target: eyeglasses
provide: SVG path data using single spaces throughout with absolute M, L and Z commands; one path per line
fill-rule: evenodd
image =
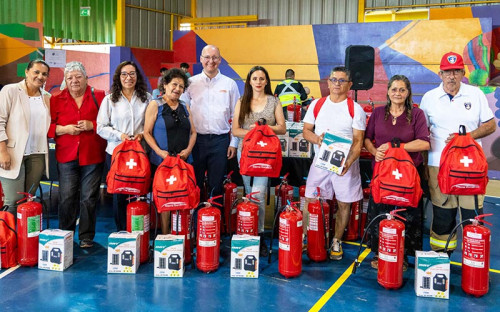
M 389 90 L 391 91 L 390 92 L 394 94 L 395 93 L 399 92 L 400 93 L 405 93 L 409 90 L 405 88 L 393 88 Z
M 338 84 L 337 83 L 341 85 L 347 82 L 349 82 L 349 80 L 342 79 L 338 79 L 334 77 L 332 78 L 327 79 L 334 84 Z
M 174 119 L 174 121 L 177 125 L 180 121 L 180 118 L 177 111 L 176 110 L 172 110 L 171 113 L 171 114 Z
M 128 76 L 132 78 L 135 78 L 137 74 L 136 73 L 135 71 L 131 72 L 128 73 L 126 72 L 121 72 L 120 75 L 122 78 L 126 78 Z
M 213 57 L 207 56 L 200 56 L 205 60 L 210 60 L 214 61 L 214 62 L 219 60 L 220 58 L 220 56 L 211 56 Z
M 453 70 L 449 70 L 441 71 L 441 74 L 444 76 L 449 76 L 447 77 L 454 75 L 452 76 L 457 76 L 463 73 L 463 70 L 461 69 L 451 69 Z

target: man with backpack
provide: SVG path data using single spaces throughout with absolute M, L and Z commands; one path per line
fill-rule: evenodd
M 352 84 L 349 70 L 344 67 L 335 67 L 332 71 L 328 80 L 329 96 L 312 102 L 304 118 L 303 137 L 314 145 L 316 156 L 310 168 L 307 180 L 305 197 L 308 202 L 315 198 L 316 188 L 320 187 L 321 197 L 325 199 L 332 199 L 334 194 L 338 204 L 338 209 L 335 226 L 335 232 L 330 251 L 330 260 L 341 260 L 343 255 L 341 240 L 349 220 L 351 203 L 361 200 L 363 196 L 362 192 L 359 161 L 359 157 L 363 143 L 364 132 L 366 127 L 366 115 L 361 106 L 346 96 Z M 316 160 L 325 132 L 345 137 L 353 141 L 346 159 L 343 171 L 339 174 L 315 167 Z M 308 214 L 306 205 L 304 213 L 304 227 L 307 227 Z
M 461 55 L 454 52 L 447 52 L 441 59 L 439 76 L 443 82 L 436 88 L 429 91 L 423 96 L 420 107 L 424 111 L 430 131 L 430 139 L 431 147 L 428 158 L 429 184 L 430 195 L 433 205 L 433 216 L 431 230 L 430 244 L 432 249 L 438 251 L 443 251 L 448 237 L 456 223 L 456 214 L 459 206 L 461 219 L 468 219 L 482 213 L 484 195 L 478 195 L 477 206 L 473 195 L 447 195 L 442 193 L 438 184 L 438 175 L 442 151 L 448 143 L 459 130 L 459 125 L 465 125 L 467 132 L 481 145 L 480 139 L 494 132 L 496 127 L 493 113 L 483 92 L 479 88 L 461 82 L 465 74 L 464 63 Z M 457 245 L 456 233 L 450 241 L 448 248 L 450 255 Z

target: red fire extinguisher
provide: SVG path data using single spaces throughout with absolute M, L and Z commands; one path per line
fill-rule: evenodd
M 352 202 L 350 212 L 351 212 L 350 217 L 349 223 L 347 227 L 346 231 L 344 235 L 344 240 L 349 241 L 353 241 L 358 239 L 359 237 L 360 215 L 360 202 L 362 201 Z
M 310 202 L 308 206 L 309 218 L 309 223 L 307 226 L 307 251 L 309 259 L 316 261 L 323 261 L 327 259 L 327 250 L 329 246 L 328 237 L 329 239 L 329 205 L 320 197 L 319 188 L 318 189 L 318 198 Z
M 199 270 L 208 273 L 217 270 L 219 266 L 220 244 L 220 229 L 221 215 L 220 210 L 212 205 L 217 204 L 213 201 L 223 195 L 220 195 L 209 199 L 208 203 L 204 203 L 204 207 L 197 211 L 197 237 L 196 260 L 196 265 Z
M 184 249 L 184 263 L 187 264 L 191 263 L 192 257 L 191 230 L 192 214 L 194 209 L 184 209 L 182 210 L 178 210 L 171 213 L 171 233 L 177 235 L 184 235 L 185 240 Z
M 275 214 L 283 209 L 281 208 L 285 206 L 286 206 L 288 202 L 292 202 L 293 200 L 293 186 L 289 185 L 288 182 L 287 178 L 289 174 L 290 173 L 286 173 L 283 177 L 280 183 L 280 184 L 275 187 Z
M 483 214 L 477 216 L 473 219 L 464 220 L 454 228 L 449 237 L 445 247 L 445 252 L 447 252 L 449 242 L 455 231 L 463 224 L 467 222 L 473 222 L 463 227 L 462 252 L 462 278 L 461 287 L 465 293 L 473 295 L 477 297 L 485 295 L 489 290 L 489 270 L 491 231 L 486 227 L 478 223 L 482 222 L 491 226 L 492 224 L 482 219 L 487 216 L 491 216 L 494 214 Z
M 305 198 L 306 185 L 301 185 L 299 188 L 299 195 L 300 207 L 300 211 L 302 211 L 303 213 L 306 203 L 306 196 Z M 305 177 L 304 179 L 306 179 Z
M 25 202 L 21 204 L 17 207 L 17 225 L 18 229 L 17 233 L 18 247 L 18 261 L 21 266 L 35 266 L 38 262 L 39 235 L 41 230 L 42 220 L 42 204 L 33 200 L 37 198 L 29 193 L 17 192 L 20 194 L 24 194 L 26 197 L 18 201 L 17 203 Z
M 279 221 L 279 238 L 278 269 L 281 274 L 287 278 L 300 275 L 302 270 L 302 214 L 296 206 L 297 203 L 293 203 L 286 206 L 283 212 L 281 213 Z
M 387 214 L 379 214 L 370 222 L 361 241 L 353 268 L 353 273 L 355 273 L 357 267 L 361 264 L 358 260 L 361 251 L 362 243 L 366 237 L 368 230 L 376 220 L 384 216 L 387 218 L 379 222 L 379 234 L 378 267 L 377 280 L 380 285 L 387 289 L 396 289 L 402 287 L 403 277 L 404 245 L 405 237 L 404 238 L 405 227 L 404 223 L 395 218 L 407 221 L 396 213 L 407 209 L 396 209 Z
M 293 102 L 293 103 L 288 105 L 287 108 L 287 120 L 291 122 L 300 122 L 301 114 L 300 109 L 301 111 L 301 105 L 299 104 L 297 104 L 297 100 L 295 96 Z
M 367 215 L 369 207 L 370 192 L 370 188 L 369 187 L 363 189 L 363 194 L 362 209 L 360 223 L 360 237 L 363 237 L 364 235 L 367 218 Z
M 140 263 L 144 263 L 148 261 L 149 257 L 150 229 L 150 205 L 147 201 L 147 197 L 134 196 L 129 198 L 130 203 L 127 206 L 127 232 L 140 232 Z M 135 199 L 135 202 L 130 200 Z
M 258 205 L 259 200 L 251 196 L 260 192 L 251 192 L 247 197 L 243 197 L 243 202 L 237 205 L 237 225 L 236 234 L 240 235 L 245 234 L 256 236 L 258 235 L 259 206 Z
M 237 213 L 233 206 L 234 203 L 237 199 L 237 185 L 231 181 L 231 177 L 233 170 L 227 174 L 227 177 L 223 183 L 224 193 L 223 199 L 224 215 L 225 226 L 224 227 L 224 233 L 229 234 L 236 232 L 236 217 Z

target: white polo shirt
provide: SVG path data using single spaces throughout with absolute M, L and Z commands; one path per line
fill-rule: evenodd
M 451 100 L 443 88 L 442 82 L 440 86 L 425 93 L 420 104 L 420 108 L 424 111 L 430 132 L 430 139 L 431 149 L 429 153 L 428 165 L 438 167 L 440 163 L 440 158 L 442 151 L 446 145 L 445 141 L 451 133 L 458 133 L 460 125 L 465 125 L 467 133 L 477 129 L 483 123 L 488 121 L 494 117 L 493 113 L 489 106 L 488 102 L 484 93 L 477 87 L 462 83 L 458 92 Z M 475 140 L 481 145 L 481 139 Z
M 314 133 L 320 135 L 325 132 L 329 132 L 338 135 L 352 139 L 353 137 L 353 133 L 352 129 L 355 129 L 363 131 L 366 129 L 366 114 L 362 108 L 358 103 L 354 102 L 354 119 L 350 116 L 348 108 L 347 99 L 338 103 L 331 102 L 329 95 L 318 113 L 317 119 L 314 116 L 314 108 L 319 100 L 316 100 L 311 103 L 303 120 L 305 123 L 314 124 Z M 314 147 L 317 155 L 318 152 L 318 147 L 315 143 Z

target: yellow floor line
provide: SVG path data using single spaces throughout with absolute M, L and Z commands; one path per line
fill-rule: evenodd
M 450 261 L 450 265 L 451 264 L 458 266 L 462 266 L 462 263 L 458 262 Z M 495 269 L 491 269 L 490 267 L 489 271 L 495 273 L 500 273 L 500 270 Z
M 20 267 L 20 265 L 16 265 L 18 266 L 12 267 L 10 268 L 1 274 L 0 275 L 0 279 L 1 279 L 8 275 Z
M 316 303 L 309 311 L 310 312 L 320 311 L 320 310 L 335 293 L 349 277 L 352 273 L 354 263 L 352 263 L 344 272 L 340 277 L 328 290 Z M 369 248 L 366 248 L 360 256 L 359 261 L 361 263 L 371 251 Z
M 358 246 L 360 245 L 360 243 L 347 241 L 346 241 L 341 242 L 346 244 Z M 364 247 L 368 247 L 367 245 L 363 244 L 360 246 Z

